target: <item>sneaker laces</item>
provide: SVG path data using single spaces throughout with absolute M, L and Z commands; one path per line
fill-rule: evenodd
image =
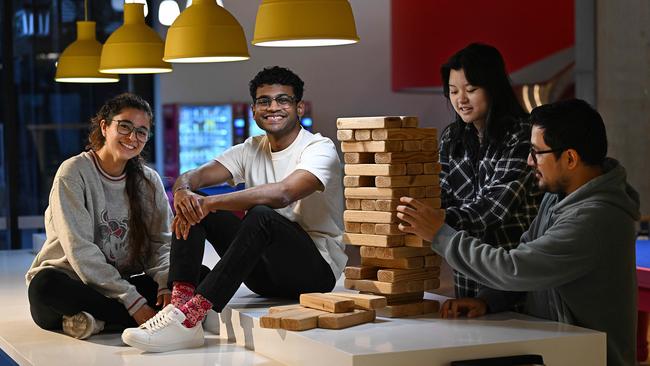
M 155 316 L 151 318 L 144 323 L 140 325 L 140 328 L 145 330 L 147 333 L 151 334 L 163 328 L 164 328 L 172 322 L 172 318 L 168 316 L 168 313 L 158 312 Z

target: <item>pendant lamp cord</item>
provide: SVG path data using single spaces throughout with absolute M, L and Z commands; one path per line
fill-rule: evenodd
M 84 20 L 87 21 L 88 21 L 88 9 L 87 0 L 84 0 Z

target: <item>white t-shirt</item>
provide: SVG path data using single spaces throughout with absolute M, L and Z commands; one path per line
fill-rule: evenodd
M 343 271 L 347 260 L 342 242 L 343 222 L 343 192 L 341 174 L 341 164 L 334 144 L 329 138 L 301 129 L 293 143 L 283 151 L 272 152 L 266 135 L 251 137 L 241 144 L 234 146 L 215 159 L 232 173 L 234 184 L 245 183 L 246 188 L 279 182 L 296 170 L 300 169 L 310 172 L 322 183 L 324 190 L 315 192 L 308 196 L 276 211 L 288 219 L 299 224 L 311 237 L 320 253 L 330 266 L 337 281 Z

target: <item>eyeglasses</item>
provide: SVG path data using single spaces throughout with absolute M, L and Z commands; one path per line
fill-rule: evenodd
M 533 161 L 536 166 L 538 162 L 537 159 L 537 155 L 539 155 L 557 152 L 561 152 L 566 150 L 566 148 L 548 149 L 550 150 L 536 151 L 532 146 L 530 149 L 530 154 Z
M 137 140 L 142 143 L 146 143 L 150 137 L 150 133 L 148 129 L 143 127 L 135 127 L 132 121 L 128 120 L 112 120 L 117 122 L 117 132 L 122 135 L 127 136 L 131 135 L 135 130 L 135 135 Z
M 285 109 L 291 106 L 296 101 L 296 97 L 283 94 L 275 97 L 261 97 L 254 100 L 254 106 L 258 108 L 265 109 L 270 107 L 273 101 L 276 101 L 279 107 Z

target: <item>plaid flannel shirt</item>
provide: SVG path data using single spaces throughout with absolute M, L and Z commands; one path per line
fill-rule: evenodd
M 463 230 L 487 243 L 508 249 L 516 247 L 522 234 L 527 230 L 537 213 L 542 196 L 536 184 L 533 170 L 526 165 L 530 147 L 531 124 L 524 121 L 509 131 L 500 146 L 489 145 L 480 159 L 473 161 L 466 150 L 462 158 L 455 158 L 451 156 L 450 128 L 446 129 L 441 136 L 440 151 L 440 160 L 441 164 L 440 183 L 442 191 L 442 205 L 446 210 L 446 223 L 457 230 Z M 475 297 L 482 285 L 458 272 L 454 271 L 456 297 Z

